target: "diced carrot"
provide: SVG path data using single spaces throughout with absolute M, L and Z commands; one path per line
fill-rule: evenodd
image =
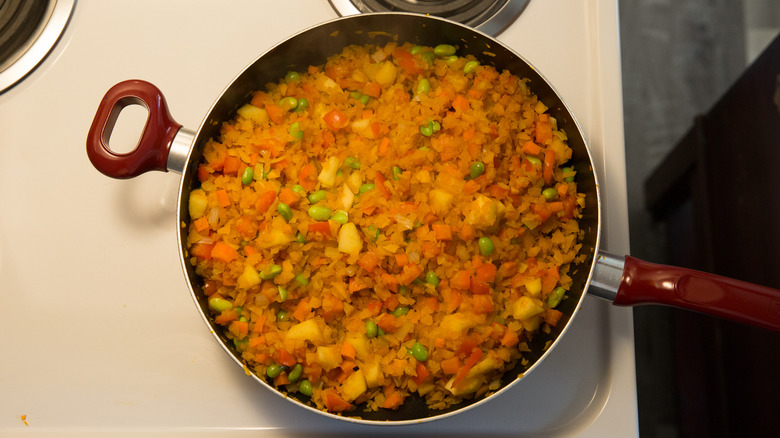
M 432 229 L 434 233 L 434 237 L 439 241 L 446 240 L 452 240 L 452 230 L 450 226 L 446 224 L 432 224 Z
M 541 144 L 545 144 L 552 139 L 552 124 L 549 118 L 549 114 L 541 114 L 536 124 L 535 139 L 537 143 Z
M 383 304 L 381 301 L 373 300 L 371 301 L 370 301 L 366 304 L 366 308 L 370 313 L 373 317 L 377 315 L 381 312 Z
M 418 386 L 424 381 L 431 375 L 429 371 L 423 362 L 418 361 L 416 367 L 416 375 L 413 380 Z
M 325 221 L 323 222 L 315 222 L 309 223 L 308 228 L 308 233 L 316 233 L 321 234 L 327 237 L 332 237 L 332 234 L 329 222 Z
M 240 158 L 232 156 L 227 156 L 224 164 L 223 173 L 228 174 L 237 174 L 240 166 L 241 162 Z
M 401 324 L 395 316 L 389 313 L 383 313 L 377 320 L 377 326 L 387 333 L 393 333 L 399 329 Z
M 247 216 L 241 216 L 236 220 L 235 227 L 236 231 L 243 236 L 249 239 L 254 239 L 258 231 L 258 227 L 253 219 Z
M 476 193 L 479 189 L 480 187 L 479 183 L 474 180 L 468 180 L 464 185 L 462 190 L 464 194 L 472 194 Z
M 287 373 L 282 373 L 275 377 L 273 381 L 274 386 L 278 387 L 289 384 L 290 382 L 289 378 Z
M 311 307 L 309 303 L 309 299 L 307 297 L 303 297 L 296 306 L 293 312 L 293 317 L 300 321 L 304 321 L 311 312 Z
M 558 322 L 563 315 L 563 313 L 555 309 L 548 309 L 545 315 L 544 320 L 545 322 L 551 326 L 556 326 Z
M 383 137 L 380 143 L 378 150 L 378 155 L 382 157 L 386 156 L 389 150 L 390 142 L 389 138 L 387 137 Z
M 208 230 L 210 226 L 207 218 L 205 217 L 201 217 L 193 222 L 195 228 L 198 233 L 203 233 L 203 231 Z
M 263 107 L 263 101 L 267 96 L 267 94 L 261 91 L 257 91 L 253 96 L 250 102 L 253 105 L 257 107 Z
M 220 241 L 215 243 L 213 248 L 211 252 L 211 257 L 216 260 L 224 263 L 228 263 L 234 260 L 238 257 L 238 252 L 234 248 L 229 245 L 225 243 Z
M 474 277 L 472 277 L 469 289 L 473 294 L 478 295 L 484 295 L 490 293 L 490 285 L 486 282 L 478 280 Z
M 469 224 L 463 224 L 463 225 L 460 230 L 459 235 L 459 236 L 462 240 L 467 241 L 473 240 L 476 236 L 476 234 L 475 230 L 473 226 Z
M 460 369 L 457 374 L 453 383 L 453 387 L 456 387 L 465 377 L 468 372 L 481 358 L 483 354 L 482 350 L 480 348 L 474 347 L 464 365 Z
M 227 207 L 231 204 L 227 191 L 224 189 L 219 189 L 215 192 L 219 206 L 223 207 Z
M 343 305 L 343 301 L 339 298 L 331 294 L 325 294 L 322 300 L 322 316 L 326 323 L 331 321 L 337 316 L 342 314 L 344 309 Z
M 351 408 L 353 406 L 347 402 L 334 391 L 336 390 L 325 390 L 324 393 L 324 399 L 325 405 L 327 410 L 331 412 L 341 412 Z
M 461 304 L 463 299 L 461 292 L 457 289 L 450 289 L 450 294 L 449 298 L 446 302 L 447 306 L 447 313 L 451 313 L 455 311 Z
M 506 330 L 501 340 L 501 345 L 507 347 L 513 347 L 519 343 L 519 336 L 515 331 L 511 330 Z
M 494 310 L 494 305 L 492 297 L 488 294 L 483 295 L 473 295 L 473 310 L 475 314 L 480 315 L 489 313 Z
M 457 110 L 467 111 L 470 108 L 469 101 L 462 95 L 458 95 L 453 101 L 451 106 Z
M 549 205 L 546 203 L 541 203 L 537 204 L 531 204 L 531 208 L 534 213 L 540 217 L 541 222 L 546 222 L 552 214 Z
M 393 311 L 397 308 L 400 303 L 399 302 L 398 296 L 395 294 L 393 294 L 384 300 L 383 304 L 385 308 L 392 312 Z
M 480 265 L 476 268 L 476 280 L 488 283 L 492 283 L 495 279 L 497 272 L 497 267 L 492 263 L 487 262 Z
M 268 211 L 276 199 L 276 194 L 274 190 L 267 190 L 261 194 L 255 205 L 255 207 L 258 213 L 263 214 Z
M 568 192 L 568 184 L 566 183 L 561 183 L 557 188 L 557 190 L 558 196 L 562 198 L 567 196 Z
M 340 351 L 341 355 L 346 358 L 352 359 L 354 360 L 356 356 L 356 352 L 354 346 L 353 346 L 348 342 L 344 342 Z
M 441 370 L 446 374 L 451 375 L 456 374 L 461 365 L 459 360 L 457 356 L 453 356 L 449 358 L 443 359 L 440 363 Z
M 369 96 L 376 98 L 380 97 L 381 93 L 381 87 L 379 83 L 372 81 L 373 82 L 368 82 L 364 87 L 364 93 Z
M 398 277 L 399 284 L 406 286 L 410 284 L 422 274 L 423 270 L 416 263 L 412 263 L 403 267 L 403 271 Z
M 525 154 L 530 155 L 536 156 L 537 155 L 541 152 L 541 147 L 532 141 L 531 142 L 530 140 L 525 143 L 524 144 L 522 150 Z
M 348 289 L 350 293 L 352 293 L 369 288 L 370 284 L 362 278 L 356 277 L 350 277 L 348 284 Z
M 543 177 L 546 184 L 551 184 L 552 180 L 553 172 L 555 164 L 555 151 L 551 149 L 547 149 L 545 152 L 544 160 Z
M 470 140 L 474 138 L 476 134 L 476 132 L 474 128 L 471 128 L 463 133 L 463 139 L 468 142 Z
M 285 187 L 280 190 L 279 197 L 280 202 L 287 204 L 288 206 L 292 206 L 296 204 L 300 198 L 299 194 L 289 188 Z
M 283 348 L 280 348 L 276 351 L 278 352 L 277 363 L 291 368 L 296 365 L 297 361 L 292 355 Z
M 371 131 L 374 137 L 379 137 L 383 130 L 383 125 L 379 122 L 371 122 L 370 127 Z
M 439 244 L 435 241 L 424 241 L 421 246 L 421 250 L 424 257 L 430 259 L 435 257 L 439 255 L 442 250 Z
M 394 255 L 397 265 L 400 267 L 404 267 L 409 263 L 407 255 L 404 253 L 399 253 Z
M 198 180 L 201 182 L 205 182 L 208 178 L 210 174 L 209 169 L 204 165 L 200 165 L 197 172 Z
M 361 255 L 357 262 L 363 269 L 370 273 L 372 273 L 379 263 L 380 259 L 378 255 L 372 251 L 367 251 Z
M 231 309 L 232 310 L 227 310 L 222 312 L 214 318 L 215 323 L 222 325 L 226 325 L 232 321 L 238 320 L 239 316 L 235 310 Z
M 496 198 L 501 199 L 506 198 L 509 194 L 509 188 L 504 187 L 494 184 L 492 184 L 486 188 L 486 191 L 492 196 Z
M 387 409 L 395 409 L 399 407 L 404 402 L 405 398 L 399 391 L 394 390 L 386 397 L 385 401 L 382 405 L 382 408 Z
M 346 115 L 337 109 L 333 109 L 327 113 L 322 117 L 323 121 L 327 124 L 330 129 L 334 131 L 337 131 L 349 125 L 349 120 Z
M 470 286 L 471 282 L 471 272 L 467 270 L 462 270 L 457 272 L 456 272 L 450 280 L 450 285 L 451 287 L 463 290 L 468 290 Z
M 273 104 L 266 104 L 265 107 L 267 113 L 269 117 L 274 123 L 278 124 L 282 124 L 284 119 L 285 110 L 281 106 Z
M 385 184 L 386 179 L 382 173 L 377 172 L 375 179 L 375 186 L 386 200 L 389 200 L 391 197 L 391 193 Z
M 425 309 L 429 309 L 433 312 L 435 312 L 439 307 L 439 302 L 437 298 L 435 297 L 427 297 L 422 300 L 421 307 Z
M 252 328 L 252 332 L 258 334 L 264 333 L 263 332 L 265 327 L 265 323 L 267 318 L 265 315 L 259 315 Z
M 310 191 L 314 189 L 316 185 L 316 174 L 315 176 L 316 169 L 314 165 L 310 163 L 302 167 L 299 176 L 299 184 L 307 190 Z
M 564 210 L 564 203 L 561 201 L 554 201 L 554 202 L 547 203 L 549 207 L 551 212 L 554 213 L 559 212 Z

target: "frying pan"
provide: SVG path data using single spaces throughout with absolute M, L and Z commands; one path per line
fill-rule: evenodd
M 196 131 L 183 128 L 170 116 L 163 94 L 152 84 L 137 79 L 122 82 L 109 89 L 99 105 L 87 138 L 87 153 L 94 166 L 105 175 L 115 178 L 131 178 L 152 170 L 182 173 L 178 197 L 177 228 L 180 259 L 191 294 L 204 320 L 223 347 L 239 365 L 244 366 L 241 357 L 211 317 L 202 281 L 187 260 L 185 243 L 187 228 L 180 225 L 189 222 L 188 197 L 190 191 L 198 187 L 197 170 L 203 147 L 209 139 L 218 137 L 220 126 L 234 117 L 236 110 L 250 100 L 254 92 L 277 80 L 290 70 L 305 71 L 309 65 L 318 65 L 350 44 L 384 44 L 393 41 L 432 46 L 445 42 L 458 46 L 460 55 L 472 54 L 481 62 L 530 80 L 530 88 L 549 109 L 561 129 L 567 133 L 573 154 L 570 163 L 577 172 L 578 190 L 586 195 L 580 226 L 583 232 L 581 253 L 588 259 L 572 273 L 573 283 L 567 297 L 558 308 L 565 315 L 549 334 L 539 333 L 530 344 L 531 352 L 524 356 L 528 361 L 505 373 L 498 393 L 509 390 L 515 382 L 540 365 L 568 328 L 587 292 L 623 306 L 652 303 L 681 307 L 773 330 L 780 331 L 780 291 L 696 271 L 647 263 L 629 256 L 618 257 L 599 251 L 601 223 L 598 183 L 587 144 L 575 117 L 549 82 L 524 58 L 493 38 L 466 26 L 440 18 L 406 13 L 376 13 L 339 18 L 304 30 L 277 45 L 251 63 L 221 93 Z M 376 424 L 405 424 L 447 417 L 486 401 L 492 397 L 466 400 L 443 411 L 428 410 L 422 398 L 412 396 L 396 411 L 363 412 L 360 407 L 343 416 L 320 411 L 308 404 L 307 397 L 283 392 L 269 384 L 264 377 L 252 374 L 253 378 L 287 400 L 324 415 L 356 422 Z M 122 109 L 129 105 L 143 105 L 150 113 L 137 147 L 125 155 L 110 150 L 109 142 L 114 125 Z

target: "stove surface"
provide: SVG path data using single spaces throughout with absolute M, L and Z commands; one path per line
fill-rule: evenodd
M 177 174 L 155 173 L 124 181 L 109 180 L 91 166 L 85 152 L 85 138 L 101 97 L 114 83 L 133 78 L 148 80 L 164 91 L 172 116 L 190 130 L 197 128 L 222 90 L 244 67 L 270 47 L 305 28 L 338 16 L 329 3 L 300 0 L 280 2 L 235 1 L 227 3 L 198 0 L 111 2 L 79 0 L 63 38 L 42 64 L 21 82 L 0 96 L 0 231 L 0 307 L 7 310 L 0 322 L 0 436 L 169 436 L 174 433 L 196 433 L 200 436 L 298 436 L 398 434 L 398 428 L 351 424 L 326 418 L 291 405 L 246 376 L 213 340 L 187 290 L 177 252 L 175 215 L 180 178 Z M 478 434 L 482 436 L 633 436 L 637 434 L 636 397 L 631 309 L 614 308 L 594 297 L 586 297 L 579 314 L 545 362 L 510 390 L 487 403 L 445 419 L 402 428 L 410 436 Z M 534 64 L 558 90 L 578 118 L 591 147 L 604 205 L 602 248 L 616 254 L 628 251 L 628 233 L 617 12 L 614 0 L 579 2 L 547 0 L 532 2 L 498 38 Z M 133 144 L 132 129 L 124 140 L 112 137 L 112 142 Z

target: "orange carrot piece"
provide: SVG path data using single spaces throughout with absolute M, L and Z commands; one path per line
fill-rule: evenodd
M 389 274 L 385 272 L 381 272 L 381 279 L 387 289 L 395 293 L 399 292 L 398 291 L 398 280 L 394 276 Z
M 394 255 L 397 265 L 400 267 L 404 267 L 409 263 L 407 255 L 404 253 L 399 253 Z
M 389 313 L 383 313 L 377 320 L 377 326 L 387 333 L 393 333 L 399 329 L 401 324 L 395 316 Z
M 374 98 L 378 98 L 381 94 L 381 87 L 379 83 L 375 82 L 371 81 L 373 82 L 368 82 L 364 87 L 364 92 L 365 94 Z
M 281 106 L 273 104 L 266 104 L 265 107 L 267 113 L 268 113 L 269 117 L 274 123 L 278 124 L 282 124 L 283 122 L 285 111 Z
M 519 343 L 519 337 L 517 333 L 511 330 L 507 330 L 501 339 L 501 345 L 507 347 L 513 347 Z
M 276 192 L 272 190 L 268 190 L 262 193 L 255 205 L 256 210 L 257 209 L 258 213 L 263 214 L 268 211 L 273 203 L 276 199 Z
M 377 315 L 381 312 L 383 304 L 381 301 L 374 300 L 367 303 L 366 307 L 369 311 L 372 316 L 376 316 Z
M 350 277 L 348 284 L 348 289 L 350 293 L 352 293 L 369 288 L 370 284 L 364 280 L 360 278 L 356 277 Z
M 288 206 L 292 206 L 296 204 L 300 198 L 300 196 L 290 188 L 285 187 L 280 190 L 279 197 L 280 202 L 287 204 Z
M 532 141 L 528 140 L 523 146 L 522 151 L 527 155 L 534 155 L 532 156 L 538 155 L 541 151 L 541 147 Z
M 451 106 L 457 110 L 467 111 L 470 107 L 469 101 L 462 95 L 458 95 L 453 101 Z
M 194 225 L 197 232 L 201 233 L 206 230 L 210 228 L 207 217 L 201 217 L 193 222 Z
M 324 393 L 324 399 L 325 405 L 327 410 L 331 412 L 341 412 L 351 408 L 353 406 L 348 402 L 347 402 L 334 391 L 336 390 L 325 390 Z
M 463 290 L 468 290 L 470 286 L 471 282 L 471 275 L 470 271 L 466 270 L 462 270 L 457 272 L 450 280 L 450 285 L 451 287 Z
M 224 164 L 223 173 L 228 174 L 237 174 L 240 166 L 241 162 L 240 158 L 232 156 L 227 156 Z
M 465 377 L 468 372 L 481 358 L 483 354 L 482 350 L 476 347 L 475 346 L 472 350 L 470 355 L 463 366 L 458 372 L 454 381 L 453 382 L 453 387 L 456 387 Z
M 223 207 L 227 207 L 231 204 L 227 191 L 224 189 L 220 189 L 215 192 L 219 206 Z
M 375 179 L 375 186 L 379 191 L 384 198 L 384 199 L 389 200 L 391 197 L 391 193 L 385 184 L 386 179 L 382 173 L 377 172 Z
M 329 222 L 325 221 L 326 222 L 313 222 L 308 225 L 308 233 L 318 233 L 328 237 L 332 237 L 332 234 Z
M 488 293 L 483 295 L 473 295 L 473 310 L 475 314 L 479 315 L 488 314 L 494 310 L 494 305 L 492 297 Z
M 548 309 L 544 318 L 544 321 L 551 326 L 556 326 L 558 322 L 563 315 L 563 313 L 555 309 Z
M 460 361 L 457 356 L 453 356 L 447 359 L 443 359 L 440 363 L 441 368 L 444 373 L 450 375 L 456 374 L 461 366 Z
M 476 134 L 476 132 L 474 128 L 471 128 L 463 133 L 463 139 L 466 141 L 468 141 L 474 138 Z
M 377 266 L 379 264 L 380 260 L 379 256 L 375 253 L 371 251 L 367 251 L 358 259 L 357 263 L 365 270 L 371 274 Z
M 410 284 L 422 274 L 423 270 L 416 263 L 412 263 L 403 267 L 403 271 L 398 278 L 399 284 L 406 286 Z
M 352 359 L 354 360 L 356 356 L 356 352 L 354 346 L 353 346 L 348 342 L 344 342 L 340 351 L 340 353 L 343 357 L 347 358 Z
M 430 372 L 427 368 L 423 362 L 417 362 L 416 369 L 416 376 L 412 380 L 419 386 L 426 379 L 430 376 Z
M 484 263 L 476 268 L 476 279 L 488 283 L 492 283 L 494 280 L 497 273 L 497 267 L 492 263 Z
M 473 226 L 469 224 L 464 224 L 461 228 L 459 235 L 460 238 L 465 241 L 473 240 L 476 236 L 476 234 L 475 230 Z
M 202 260 L 211 260 L 211 254 L 214 244 L 195 244 L 190 250 L 190 254 Z
M 452 230 L 450 226 L 445 224 L 432 224 L 432 229 L 434 233 L 434 237 L 439 241 L 446 240 L 452 240 Z
M 552 180 L 553 172 L 555 164 L 555 152 L 551 149 L 547 149 L 545 152 L 543 174 L 543 176 L 546 184 L 551 184 Z
M 535 138 L 536 142 L 541 144 L 545 144 L 552 139 L 552 124 L 548 114 L 541 114 L 536 124 Z
M 314 189 L 316 185 L 316 174 L 315 176 L 316 169 L 314 165 L 310 163 L 304 166 L 301 170 L 299 176 L 299 184 L 303 187 L 308 191 L 310 191 Z
M 395 409 L 399 407 L 403 403 L 405 399 L 403 395 L 398 391 L 393 391 L 386 397 L 385 401 L 382 405 L 382 408 L 387 409 Z
M 474 180 L 468 180 L 464 185 L 462 190 L 464 194 L 473 194 L 477 192 L 478 191 L 480 187 L 479 183 Z
M 382 157 L 386 156 L 388 151 L 389 151 L 390 141 L 388 137 L 383 137 L 380 143 L 378 150 L 378 155 Z
M 225 243 L 220 241 L 215 243 L 213 248 L 211 252 L 211 257 L 214 259 L 224 263 L 228 263 L 234 260 L 238 257 L 238 252 L 232 247 Z

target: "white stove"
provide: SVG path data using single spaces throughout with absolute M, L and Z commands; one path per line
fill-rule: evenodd
M 404 427 L 368 426 L 333 420 L 286 403 L 243 373 L 210 334 L 188 292 L 177 253 L 175 214 L 179 175 L 155 173 L 124 181 L 111 180 L 94 170 L 85 153 L 85 138 L 100 99 L 111 86 L 126 79 L 144 79 L 157 85 L 165 94 L 172 116 L 189 129 L 196 129 L 210 107 L 233 77 L 264 51 L 298 31 L 338 16 L 328 0 L 273 1 L 140 0 L 117 2 L 80 0 L 60 41 L 34 71 L 0 95 L 0 310 L 0 436 L 169 436 L 180 432 L 200 436 L 302 436 L 379 434 L 421 436 L 475 435 L 484 436 L 634 436 L 638 435 L 632 312 L 588 296 L 569 330 L 543 364 L 506 393 L 465 412 L 440 420 Z M 590 146 L 601 185 L 604 218 L 601 248 L 613 253 L 628 252 L 628 232 L 617 1 L 530 0 L 521 15 L 496 37 L 532 62 L 557 89 L 578 117 Z

